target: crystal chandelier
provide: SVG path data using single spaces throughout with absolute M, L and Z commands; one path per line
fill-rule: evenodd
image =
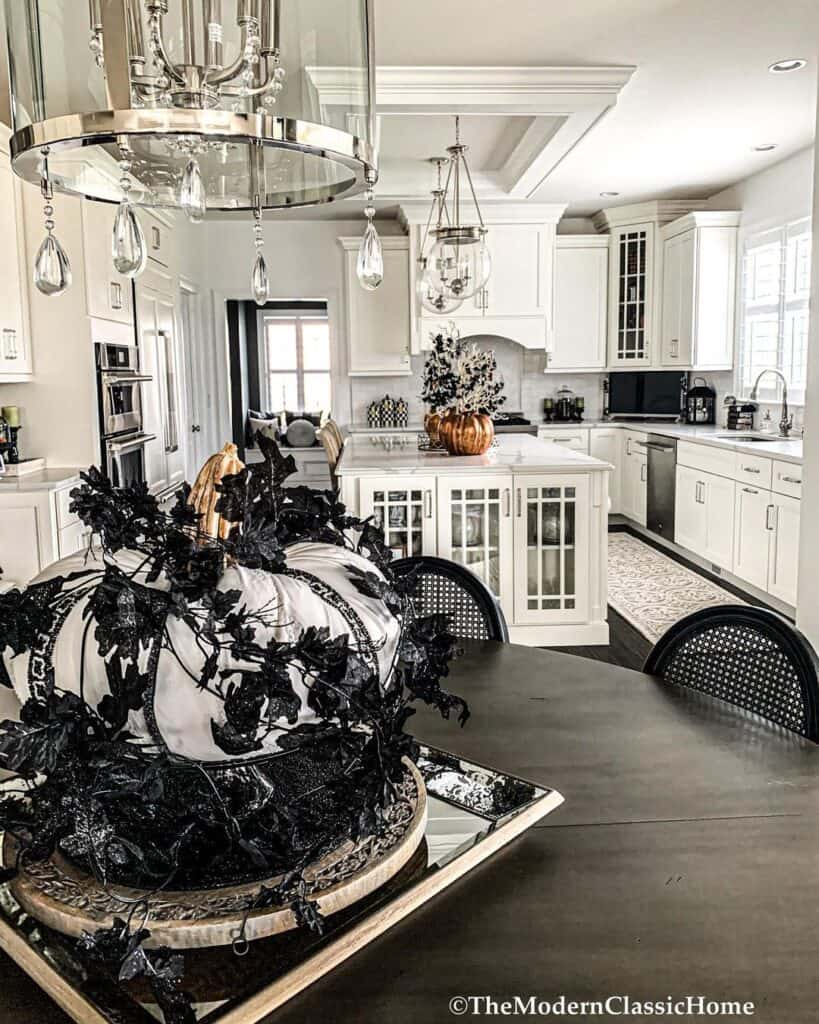
M 43 273 L 35 273 L 38 288 L 56 295 L 70 282 L 69 262 L 56 237 L 51 198 L 57 191 L 119 204 L 111 252 L 119 271 L 135 277 L 145 265 L 146 244 L 135 209 L 142 206 L 182 209 L 192 223 L 200 223 L 211 210 L 252 212 L 257 255 L 253 273 L 253 297 L 263 297 L 267 272 L 262 251 L 262 212 L 325 203 L 361 193 L 375 184 L 373 0 L 195 0 L 88 0 L 90 36 L 77 20 L 78 0 L 5 0 L 12 105 L 11 159 L 16 174 L 41 188 L 46 204 L 46 238 L 41 249 Z
M 460 117 L 455 117 L 455 144 L 448 148 L 449 168 L 443 194 L 439 199 L 439 225 L 429 233 L 436 240 L 427 256 L 422 281 L 424 286 L 434 305 L 436 298 L 449 303 L 454 301 L 459 303 L 472 296 L 487 284 L 491 271 L 491 258 L 486 242 L 487 231 L 485 227 L 466 158 L 467 147 L 460 142 Z M 463 222 L 462 207 L 463 176 L 468 184 L 478 223 L 472 226 Z M 441 308 L 440 312 L 452 311 Z M 445 213 L 447 224 L 443 223 Z
M 382 244 L 374 224 L 374 219 L 376 211 L 373 205 L 374 199 L 374 193 L 370 190 L 366 194 L 367 205 L 364 211 L 367 223 L 359 250 L 357 262 L 357 277 L 364 290 L 373 291 L 379 287 L 383 280 L 384 268 Z

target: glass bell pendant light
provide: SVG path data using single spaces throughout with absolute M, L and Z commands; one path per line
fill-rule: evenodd
M 180 192 L 180 204 L 187 214 L 189 220 L 193 223 L 200 223 L 204 218 L 207 210 L 206 193 L 199 163 L 195 158 L 190 158 L 183 173 Z
M 442 181 L 442 168 L 449 163 L 448 159 L 437 157 L 429 161 L 437 167 L 437 186 L 432 192 L 433 201 L 421 245 L 421 253 L 418 258 L 418 271 L 416 277 L 416 292 L 418 300 L 423 308 L 437 315 L 448 315 L 456 311 L 462 304 L 462 298 L 449 294 L 443 294 L 435 290 L 430 279 L 428 257 L 424 255 L 431 233 L 442 229 L 445 222 L 449 224 L 449 216 L 446 204 L 446 190 Z
M 259 307 L 263 306 L 269 301 L 270 293 L 270 283 L 268 270 L 263 250 L 264 245 L 263 230 L 261 219 L 261 210 L 258 206 L 254 211 L 254 242 L 257 253 L 251 276 L 251 288 L 254 300 Z
M 367 193 L 367 205 L 364 211 L 367 221 L 367 226 L 364 233 L 359 250 L 357 264 L 357 275 L 359 281 L 364 290 L 373 291 L 379 287 L 383 280 L 384 270 L 383 253 L 381 241 L 373 222 L 376 211 L 373 205 L 373 193 L 370 189 Z
M 435 293 L 425 275 L 425 268 L 426 260 L 422 257 L 419 261 L 419 272 L 417 276 L 416 289 L 418 300 L 424 309 L 439 315 L 449 315 L 461 307 L 463 300 L 449 295 L 443 295 Z
M 53 233 L 55 225 L 53 219 L 52 191 L 47 176 L 47 162 L 41 188 L 45 204 L 44 208 L 46 235 L 39 249 L 35 260 L 33 280 L 36 287 L 42 294 L 52 297 L 60 295 L 69 288 L 72 282 L 72 272 L 68 258 L 62 246 Z
M 128 173 L 131 165 L 124 160 L 121 164 L 123 176 L 120 182 L 123 193 L 123 198 L 120 204 L 115 218 L 112 236 L 112 253 L 115 269 L 125 276 L 132 278 L 139 276 L 146 268 L 148 255 L 146 240 L 134 208 L 129 198 L 130 180 Z

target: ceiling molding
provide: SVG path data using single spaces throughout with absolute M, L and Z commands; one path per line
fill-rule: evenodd
M 592 219 L 595 229 L 600 232 L 605 232 L 625 226 L 647 222 L 651 222 L 663 225 L 696 210 L 701 210 L 708 206 L 708 200 L 657 200 L 600 210 Z
M 536 223 L 557 224 L 565 212 L 566 203 L 540 203 L 513 201 L 508 199 L 481 203 L 482 218 L 487 225 L 509 223 Z M 397 217 L 406 231 L 413 225 L 425 226 L 429 218 L 431 200 L 418 199 L 401 202 Z
M 377 115 L 379 119 L 403 115 L 450 114 L 529 117 L 532 122 L 500 170 L 476 176 L 476 188 L 482 199 L 529 200 L 554 170 L 617 101 L 618 95 L 637 69 L 632 66 L 572 67 L 517 67 L 383 66 L 376 68 Z M 313 67 L 305 69 L 317 92 L 320 105 L 364 109 L 366 97 L 365 82 L 361 68 Z M 379 191 L 379 198 L 396 201 L 428 194 L 432 179 L 420 169 L 420 160 L 404 169 L 391 165 L 389 152 L 384 152 L 384 171 L 389 171 L 388 180 Z M 351 113 L 348 120 L 364 119 L 362 115 Z
M 637 69 L 633 66 L 573 67 L 527 67 L 381 66 L 376 69 L 376 95 L 379 114 L 404 110 L 410 105 L 419 113 L 423 107 L 438 110 L 464 105 L 463 113 L 468 109 L 516 114 L 535 113 L 567 113 L 578 105 L 605 99 L 611 105 Z

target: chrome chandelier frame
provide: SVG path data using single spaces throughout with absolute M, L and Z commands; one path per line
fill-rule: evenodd
M 117 145 L 129 153 L 131 137 L 177 137 L 180 152 L 196 146 L 197 139 L 206 144 L 253 144 L 283 149 L 334 161 L 350 169 L 352 181 L 302 190 L 297 198 L 284 193 L 276 203 L 261 190 L 262 209 L 315 205 L 362 193 L 379 180 L 375 147 L 365 139 L 330 126 L 268 113 L 263 107 L 273 105 L 283 79 L 280 48 L 281 0 L 238 0 L 239 54 L 225 66 L 221 32 L 211 29 L 220 22 L 208 22 L 206 64 L 194 64 L 195 0 L 182 0 L 185 63 L 175 64 L 169 60 L 163 32 L 163 16 L 168 13 L 169 0 L 143 0 L 149 15 L 150 51 L 146 50 L 138 0 L 89 0 L 92 50 L 100 67 L 104 67 L 107 109 L 39 120 L 16 131 L 9 140 L 14 171 L 27 182 L 42 184 L 42 155 L 92 145 Z M 368 67 L 370 97 L 375 96 L 374 0 L 366 0 Z M 258 97 L 261 105 L 254 114 L 214 108 L 216 101 Z M 209 195 L 209 210 L 256 210 L 257 196 L 244 203 L 216 201 Z M 222 0 L 204 0 L 205 17 L 221 15 Z M 159 61 L 162 74 L 144 74 L 149 59 Z M 376 138 L 374 101 L 369 112 L 369 138 Z M 35 96 L 33 113 L 43 115 L 45 103 Z M 55 178 L 54 191 L 65 191 Z

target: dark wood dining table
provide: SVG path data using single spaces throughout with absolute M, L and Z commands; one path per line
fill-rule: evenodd
M 816 982 L 819 926 L 814 900 L 819 884 L 819 747 L 718 701 L 629 670 L 568 655 L 510 645 L 473 644 L 455 665 L 448 686 L 468 699 L 473 713 L 464 729 L 425 710 L 412 719 L 412 729 L 421 740 L 561 791 L 566 802 L 547 818 L 274 1014 L 277 1024 L 323 1021 L 334 1024 L 435 1024 L 456 1019 L 449 1006 L 454 997 L 487 996 L 495 1000 L 597 1001 L 626 996 L 639 1003 L 692 996 L 715 1002 L 754 1003 L 753 1020 L 770 1024 L 806 1024 L 819 1019 L 819 986 Z M 68 1020 L 5 956 L 0 961 L 0 1021 L 4 1024 Z M 639 1021 L 647 1017 L 621 1012 L 619 1016 L 580 1015 L 573 1019 Z

